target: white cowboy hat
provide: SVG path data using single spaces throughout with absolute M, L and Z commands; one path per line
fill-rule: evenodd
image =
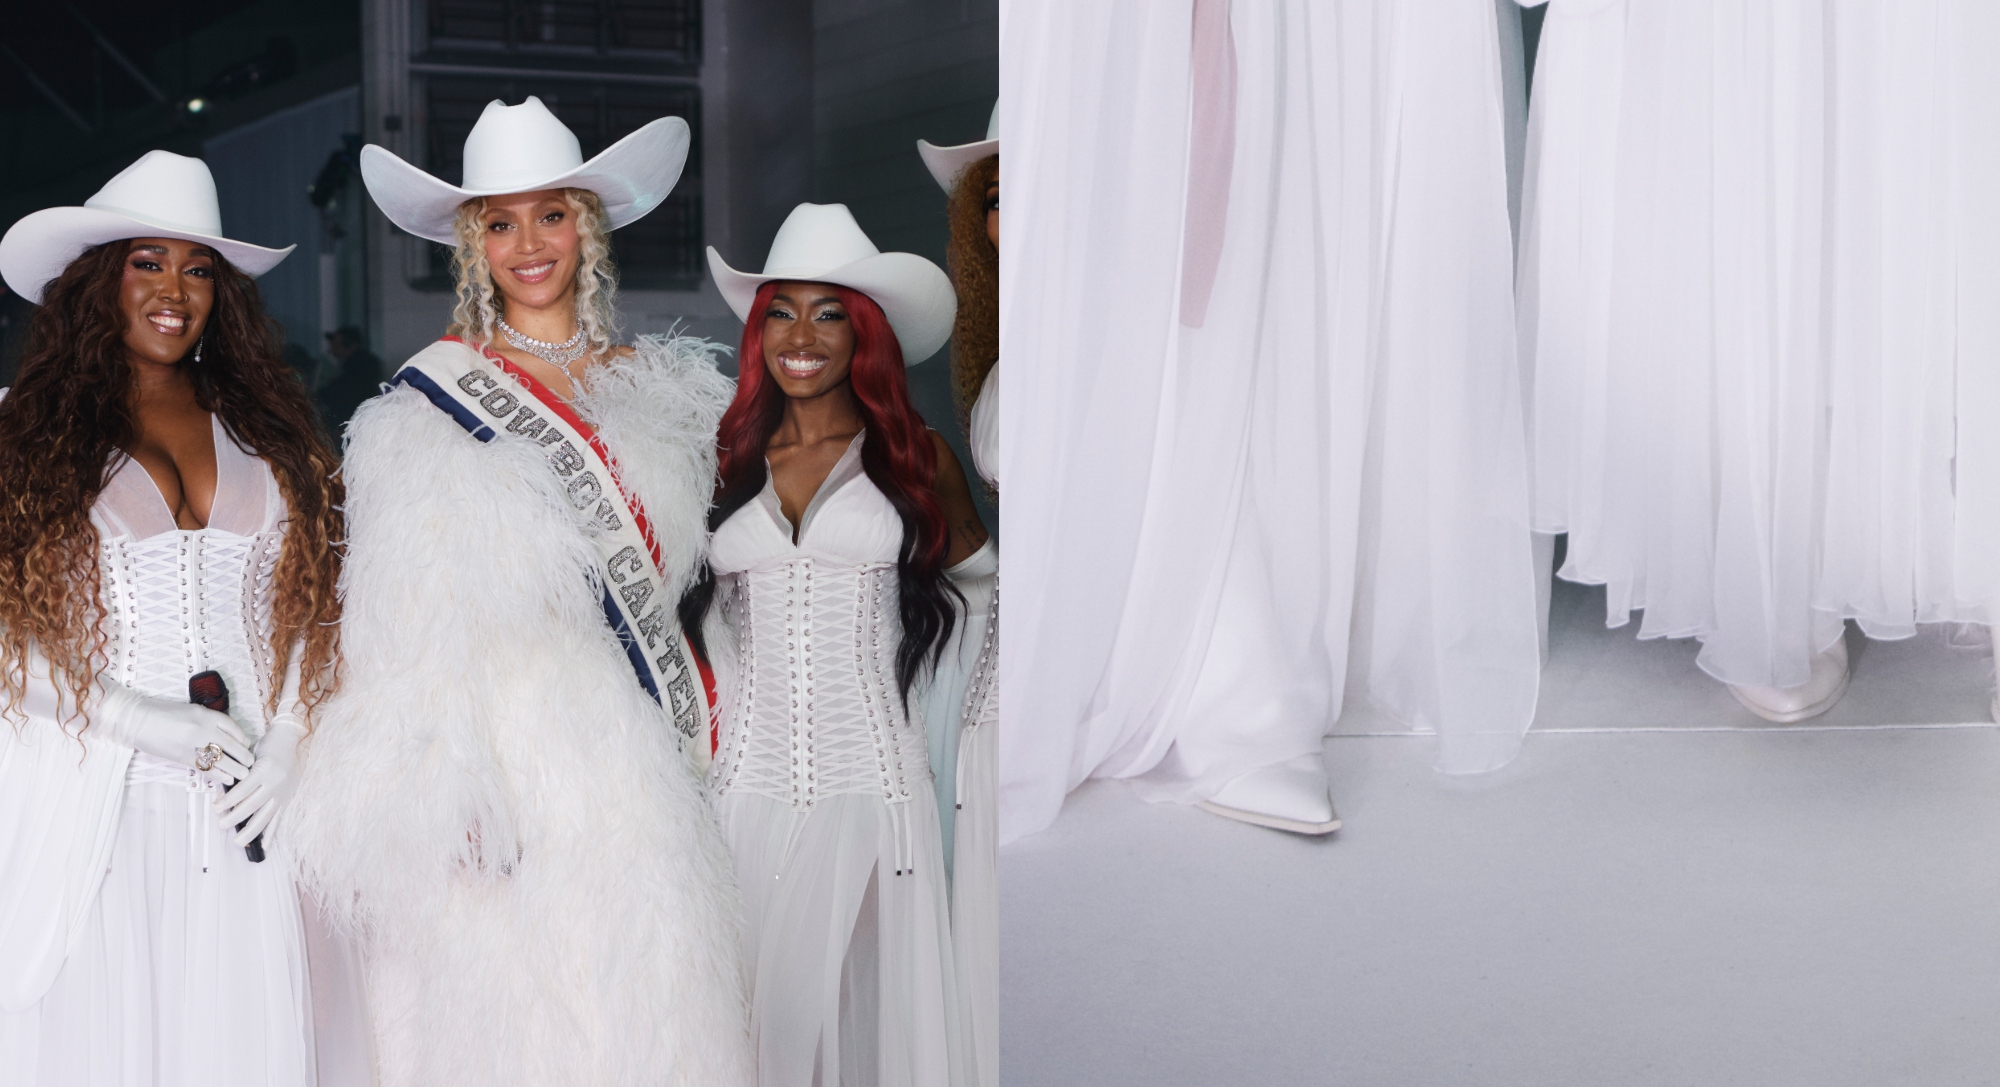
M 61 207 L 38 210 L 16 221 L 0 240 L 0 275 L 13 291 L 39 306 L 45 287 L 85 250 L 106 242 L 137 238 L 168 238 L 197 242 L 212 248 L 234 267 L 254 278 L 272 269 L 296 247 L 273 249 L 223 238 L 216 188 L 210 171 L 202 160 L 154 149 L 119 173 L 79 207 Z
M 919 153 L 932 175 L 948 194 L 952 191 L 959 175 L 965 168 L 986 157 L 999 154 L 998 103 L 996 100 L 984 140 L 953 146 L 938 146 L 924 140 L 916 141 Z
M 455 244 L 454 221 L 458 207 L 470 198 L 574 187 L 593 191 L 602 201 L 612 229 L 628 225 L 662 204 L 679 179 L 691 144 L 687 122 L 674 116 L 653 120 L 585 162 L 576 136 L 533 95 L 511 107 L 496 99 L 487 105 L 463 144 L 463 186 L 454 186 L 428 174 L 376 144 L 362 148 L 359 167 L 370 196 L 394 223 L 415 236 L 448 245 Z
M 714 247 L 708 247 L 709 264 L 720 292 L 738 317 L 747 321 L 759 287 L 775 280 L 823 282 L 856 289 L 880 305 L 897 337 L 906 366 L 922 362 L 943 346 L 951 334 L 956 308 L 956 296 L 947 275 L 933 262 L 911 253 L 882 253 L 864 233 L 845 205 L 801 203 L 792 212 L 776 234 L 762 273 L 739 272 L 728 266 Z

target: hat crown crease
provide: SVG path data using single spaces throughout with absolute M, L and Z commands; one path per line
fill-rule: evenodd
M 118 214 L 167 230 L 218 237 L 222 235 L 219 201 L 212 176 L 203 160 L 153 150 L 114 177 L 83 203 L 86 208 Z
M 802 204 L 788 217 L 773 240 L 763 272 L 767 276 L 812 276 L 880 255 L 880 251 L 861 229 L 845 206 Z
M 583 166 L 579 139 L 535 97 L 530 95 L 521 105 L 509 107 L 497 99 L 488 104 L 463 145 L 463 188 L 477 192 L 531 191 L 547 181 Z

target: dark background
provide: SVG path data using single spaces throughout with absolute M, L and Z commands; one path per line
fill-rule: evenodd
M 949 144 L 981 138 L 998 91 L 998 0 L 224 0 L 165 6 L 122 0 L 14 4 L 0 27 L 0 230 L 38 208 L 78 204 L 150 148 L 206 158 L 217 178 L 226 233 L 250 242 L 300 248 L 259 283 L 267 308 L 283 327 L 291 359 L 309 379 L 326 380 L 325 331 L 355 324 L 389 369 L 441 332 L 452 298 L 436 252 L 388 225 L 338 159 L 375 142 L 456 183 L 460 142 L 487 100 L 538 94 L 577 132 L 586 157 L 657 115 L 685 116 L 696 138 L 682 182 L 663 208 L 614 235 L 626 334 L 664 331 L 676 321 L 732 346 L 741 328 L 710 284 L 704 249 L 713 244 L 735 267 L 758 268 L 779 223 L 798 201 L 845 202 L 880 247 L 945 261 L 945 198 L 915 154 L 918 137 Z M 910 372 L 919 410 L 962 449 L 943 352 Z M 11 378 L 30 307 L 0 287 L 0 386 Z

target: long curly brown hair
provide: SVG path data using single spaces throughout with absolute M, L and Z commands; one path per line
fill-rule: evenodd
M 947 213 L 951 232 L 948 265 L 958 301 L 953 337 L 952 364 L 953 387 L 962 425 L 998 357 L 999 253 L 986 234 L 987 190 L 1000 174 L 998 154 L 980 160 L 965 168 L 950 195 Z
M 31 322 L 16 381 L 0 404 L 0 705 L 12 711 L 25 696 L 29 647 L 39 648 L 66 703 L 81 707 L 96 673 L 107 663 L 97 530 L 88 516 L 120 454 L 136 436 L 128 402 L 134 375 L 122 341 L 127 326 L 118 296 L 129 241 L 114 241 L 85 250 L 49 287 Z M 213 260 L 214 306 L 203 331 L 201 359 L 183 359 L 199 406 L 219 416 L 230 435 L 267 461 L 289 506 L 289 524 L 275 573 L 272 644 L 276 678 L 285 674 L 294 644 L 302 644 L 301 693 L 309 715 L 337 686 L 339 602 L 336 593 L 344 531 L 342 483 L 309 394 L 282 356 L 278 328 L 264 313 L 253 281 L 218 256 Z M 272 682 L 273 708 L 281 685 Z

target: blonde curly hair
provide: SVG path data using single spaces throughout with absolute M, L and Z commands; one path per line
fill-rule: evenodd
M 561 190 L 577 220 L 580 253 L 576 282 L 576 320 L 587 341 L 586 357 L 594 357 L 610 349 L 616 341 L 615 299 L 618 273 L 610 255 L 609 227 L 602 203 L 595 193 L 578 187 Z M 495 285 L 483 242 L 486 198 L 472 198 L 459 205 L 454 224 L 456 244 L 452 265 L 457 301 L 448 333 L 480 347 L 492 343 L 505 304 Z

